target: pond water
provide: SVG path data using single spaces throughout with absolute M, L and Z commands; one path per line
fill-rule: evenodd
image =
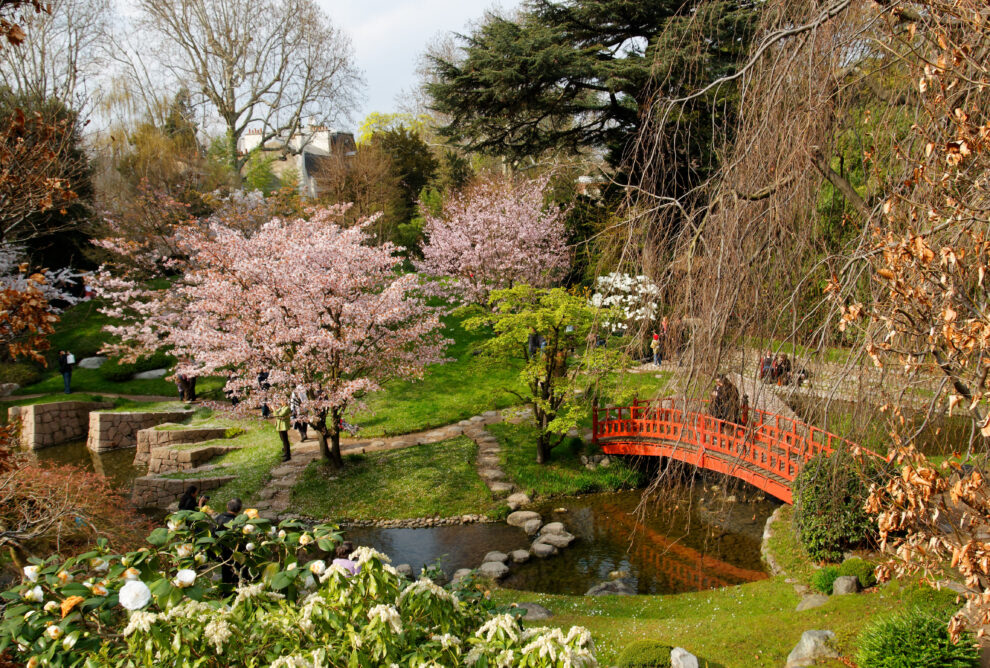
M 561 499 L 535 508 L 546 521 L 560 521 L 578 538 L 558 555 L 545 560 L 533 559 L 527 564 L 511 564 L 510 574 L 501 582 L 505 587 L 558 594 L 581 594 L 616 573 L 641 594 L 660 594 L 702 590 L 738 584 L 768 577 L 760 558 L 760 544 L 764 523 L 777 504 L 773 502 L 742 501 L 715 506 L 702 500 L 704 492 L 698 488 L 665 497 L 665 501 L 650 510 L 642 524 L 637 524 L 636 509 L 640 501 L 641 491 L 597 494 Z M 415 529 L 352 528 L 345 534 L 357 544 L 371 546 L 389 555 L 395 563 L 408 563 L 416 570 L 439 559 L 448 576 L 456 569 L 478 567 L 487 551 L 498 550 L 505 552 L 528 547 L 529 542 L 523 530 L 500 523 Z M 555 508 L 567 508 L 566 512 L 555 512 Z
M 109 479 L 115 489 L 128 496 L 134 479 L 146 473 L 145 469 L 134 466 L 135 448 L 125 448 L 99 453 L 90 451 L 86 446 L 86 440 L 80 440 L 33 451 L 39 462 L 60 465 L 71 464 L 103 475 Z

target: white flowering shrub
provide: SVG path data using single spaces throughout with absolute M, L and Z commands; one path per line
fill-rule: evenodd
M 597 667 L 591 638 L 585 629 L 526 629 L 510 614 L 493 615 L 490 602 L 474 588 L 449 591 L 426 579 L 410 583 L 389 565 L 388 558 L 369 548 L 358 548 L 350 557 L 358 564 L 356 573 L 324 558 L 341 541 L 335 525 L 319 525 L 311 529 L 290 520 L 277 526 L 249 511 L 235 519 L 226 531 L 215 531 L 205 513 L 182 511 L 169 517 L 167 528 L 157 529 L 149 538 L 150 547 L 124 555 L 107 554 L 104 543 L 97 550 L 61 562 L 53 558 L 26 566 L 22 584 L 2 594 L 7 605 L 0 626 L 0 655 L 5 649 L 29 666 L 238 666 L 307 667 L 328 666 L 479 666 Z M 225 566 L 241 578 L 236 586 L 224 585 L 219 576 Z
M 595 292 L 589 300 L 590 306 L 600 309 L 611 309 L 613 314 L 607 314 L 603 320 L 603 325 L 613 331 L 629 328 L 655 319 L 657 312 L 657 301 L 660 291 L 657 285 L 648 277 L 644 275 L 633 276 L 625 273 L 615 272 L 597 277 L 595 284 Z

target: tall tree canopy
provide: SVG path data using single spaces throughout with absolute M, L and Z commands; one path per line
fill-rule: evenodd
M 712 80 L 734 66 L 746 52 L 758 9 L 753 3 L 725 1 L 689 3 L 678 0 L 639 2 L 632 0 L 529 0 L 515 19 L 489 13 L 474 33 L 459 36 L 461 59 L 435 55 L 430 57 L 434 70 L 427 86 L 434 108 L 451 119 L 441 132 L 471 149 L 519 159 L 549 151 L 580 152 L 590 149 L 606 150 L 612 166 L 621 162 L 655 93 L 650 85 L 654 61 L 693 72 L 694 81 Z M 686 32 L 701 29 L 706 40 L 686 39 Z M 702 26 L 691 19 L 700 13 L 706 16 Z

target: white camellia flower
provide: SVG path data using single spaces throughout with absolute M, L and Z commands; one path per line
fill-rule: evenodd
M 95 583 L 91 588 L 92 593 L 97 596 L 106 596 L 108 592 L 107 588 L 105 587 L 103 583 Z
M 90 560 L 90 566 L 94 571 L 99 572 L 103 572 L 107 571 L 109 567 L 109 563 L 107 560 L 97 557 Z
M 194 570 L 190 569 L 180 569 L 172 583 L 179 588 L 185 588 L 193 586 L 196 580 L 196 574 Z
M 286 536 L 286 532 L 283 530 L 279 530 L 277 535 L 280 540 L 284 540 Z
M 275 535 L 277 532 L 276 528 L 273 524 L 272 526 L 270 526 L 268 533 L 270 535 Z
M 78 639 L 78 635 L 69 635 L 64 638 L 62 642 L 62 646 L 64 651 L 70 651 L 75 645 Z
M 36 656 L 32 656 L 26 665 L 26 668 L 37 668 L 40 664 L 40 659 Z
M 73 575 L 63 570 L 58 572 L 56 576 L 62 586 L 67 584 L 73 580 Z
M 300 545 L 305 546 L 310 544 L 313 542 L 313 538 L 307 533 L 303 533 L 300 537 L 299 541 Z
M 293 562 L 288 565 L 286 569 L 288 571 L 295 571 L 298 565 L 296 562 Z
M 179 530 L 184 528 L 185 524 L 184 520 L 172 521 L 174 520 L 167 520 L 167 528 L 172 531 Z
M 46 613 L 53 614 L 60 609 L 59 603 L 56 601 L 49 601 L 44 605 L 44 610 Z
M 179 558 L 187 558 L 193 555 L 194 550 L 194 546 L 190 543 L 186 543 L 178 546 L 176 551 Z
M 23 598 L 28 601 L 40 603 L 44 600 L 44 594 L 42 589 L 40 586 L 36 586 L 30 589 L 23 593 Z
M 250 552 L 254 550 L 256 546 L 254 542 L 248 542 L 245 546 L 245 551 Z
M 126 609 L 131 611 L 143 609 L 151 600 L 151 594 L 150 590 L 146 584 L 139 580 L 133 580 L 127 582 L 121 589 L 119 593 L 119 600 L 121 605 Z
M 45 635 L 49 638 L 53 640 L 57 640 L 62 637 L 64 633 L 63 629 L 56 625 L 48 626 L 45 631 Z
M 326 563 L 322 560 L 314 560 L 308 564 L 308 568 L 313 574 L 317 576 L 321 576 L 326 570 Z
M 130 567 L 123 572 L 122 576 L 125 580 L 130 581 L 138 580 L 140 576 L 140 571 L 134 567 Z
M 247 524 L 243 527 L 242 531 L 244 534 L 249 535 L 255 533 L 257 527 L 251 524 Z
M 35 565 L 31 565 L 23 567 L 23 573 L 26 579 L 32 582 L 37 582 L 39 573 L 39 566 Z

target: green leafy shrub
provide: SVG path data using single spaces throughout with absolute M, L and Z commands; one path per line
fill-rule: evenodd
M 931 610 L 915 607 L 904 612 L 877 619 L 864 628 L 859 636 L 856 660 L 860 668 L 968 668 L 980 665 L 979 652 L 976 648 L 972 634 L 964 633 L 958 644 L 953 644 L 948 636 L 946 615 L 935 615 Z
M 472 588 L 443 589 L 426 578 L 411 583 L 388 565 L 388 557 L 362 546 L 351 554 L 356 570 L 328 562 L 341 537 L 334 525 L 307 526 L 292 519 L 276 525 L 249 509 L 218 530 L 204 512 L 179 511 L 147 537 L 150 547 L 123 555 L 111 554 L 104 539 L 95 550 L 63 561 L 56 557 L 29 560 L 22 584 L 0 594 L 6 606 L 0 624 L 0 654 L 11 653 L 15 665 L 126 667 L 154 665 L 203 667 L 343 665 L 365 666 L 400 665 L 524 665 L 537 668 L 561 665 L 557 658 L 565 657 L 574 668 L 589 668 L 596 664 L 590 634 L 584 628 L 523 628 L 512 614 L 494 614 L 486 595 Z M 217 575 L 224 572 L 238 584 L 225 584 Z
M 0 384 L 9 383 L 15 383 L 22 387 L 36 383 L 43 377 L 43 373 L 40 368 L 36 364 L 28 362 L 6 362 L 0 364 Z
M 618 657 L 617 664 L 620 668 L 669 668 L 671 664 L 670 657 L 672 647 L 656 641 L 648 640 L 640 640 L 629 644 Z
M 875 575 L 875 568 L 874 564 L 857 557 L 845 560 L 840 566 L 838 576 L 847 576 L 851 575 L 857 577 L 862 588 L 866 588 L 874 586 L 877 582 Z
M 112 382 L 123 382 L 128 380 L 136 373 L 163 368 L 170 368 L 175 362 L 175 358 L 161 351 L 142 357 L 132 363 L 123 363 L 118 360 L 108 360 L 98 370 L 101 377 L 105 380 Z
M 813 588 L 822 593 L 827 595 L 831 595 L 833 591 L 833 586 L 836 579 L 840 575 L 839 568 L 835 566 L 826 566 L 812 573 L 811 582 Z
M 865 458 L 861 461 L 843 452 L 837 452 L 831 456 L 821 454 L 808 461 L 802 468 L 793 484 L 796 527 L 802 543 L 811 558 L 817 561 L 840 561 L 845 550 L 862 545 L 876 532 L 875 522 L 864 510 L 870 483 L 886 474 L 879 460 Z

